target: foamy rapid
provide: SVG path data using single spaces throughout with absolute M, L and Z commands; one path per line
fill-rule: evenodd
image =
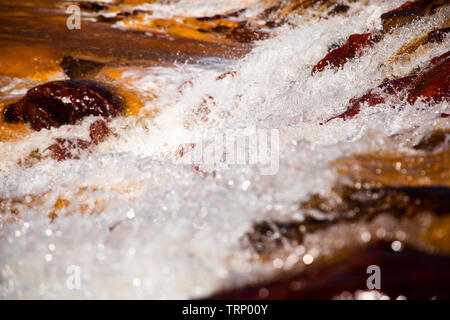
M 269 218 L 301 220 L 305 214 L 298 209 L 298 203 L 313 193 L 327 194 L 338 178 L 329 162 L 351 154 L 381 150 L 402 150 L 411 141 L 390 141 L 387 136 L 412 130 L 417 138 L 431 128 L 448 126 L 448 122 L 438 116 L 442 112 L 449 112 L 448 101 L 430 107 L 418 102 L 401 110 L 390 108 L 387 104 L 364 109 L 353 119 L 345 121 L 339 119 L 323 124 L 325 120 L 344 111 L 351 98 L 360 96 L 386 79 L 405 76 L 415 68 L 425 66 L 430 59 L 448 51 L 450 40 L 427 44 L 408 61 L 398 60 L 389 64 L 385 63 L 404 45 L 442 24 L 449 14 L 447 9 L 388 34 L 361 57 L 348 62 L 339 71 L 328 70 L 311 76 L 311 69 L 328 51 L 329 46 L 351 35 L 381 28 L 380 14 L 400 6 L 404 1 L 359 1 L 343 16 L 334 16 L 319 21 L 308 15 L 291 18 L 291 23 L 276 29 L 271 39 L 262 41 L 242 60 L 206 59 L 194 64 L 180 64 L 174 67 L 131 68 L 122 74 L 119 83 L 155 98 L 146 100 L 142 113 L 157 108 L 160 112 L 153 119 L 142 116 L 115 119 L 110 124 L 114 134 L 91 154 L 83 154 L 81 160 L 56 161 L 45 159 L 30 166 L 19 165 L 21 159 L 37 148 L 44 150 L 58 137 L 88 137 L 92 116 L 80 124 L 36 132 L 24 141 L 0 143 L 0 199 L 10 199 L 2 205 L 14 207 L 21 212 L 17 222 L 7 223 L 7 215 L 0 215 L 0 298 L 192 298 L 205 296 L 218 290 L 264 276 L 272 271 L 274 266 L 249 263 L 250 252 L 242 248 L 240 240 L 254 222 Z M 212 129 L 238 129 L 248 127 L 279 130 L 280 140 L 279 169 L 275 175 L 262 175 L 257 166 L 239 165 L 227 170 L 200 164 L 198 172 L 190 165 L 178 165 L 175 158 L 181 144 L 197 142 L 202 133 Z M 257 6 L 256 1 L 187 1 L 151 4 L 161 15 L 196 16 L 211 15 L 251 5 Z M 32 84 L 22 79 L 14 79 L 0 89 L 12 96 L 20 96 Z M 81 290 L 68 290 L 67 285 L 67 268 L 73 265 L 81 267 Z M 48 216 L 58 199 L 70 199 L 70 203 L 58 211 L 59 217 L 50 223 Z M 195 112 L 208 96 L 210 113 L 205 121 Z M 321 246 L 305 249 L 314 256 L 320 254 Z M 219 75 L 235 70 L 235 75 L 216 80 Z M 79 210 L 83 205 L 92 214 L 84 215 Z

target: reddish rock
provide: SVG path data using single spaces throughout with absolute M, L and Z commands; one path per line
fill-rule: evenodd
M 388 32 L 392 31 L 395 27 L 399 27 L 406 24 L 419 17 L 429 15 L 434 13 L 438 8 L 447 4 L 448 0 L 418 0 L 414 1 L 409 1 L 397 8 L 381 15 L 384 30 Z
M 344 120 L 346 120 L 352 118 L 358 114 L 359 114 L 360 110 L 360 103 L 355 103 L 354 105 L 350 107 L 343 113 L 339 115 L 331 117 L 331 118 L 326 121 L 326 123 L 335 119 L 340 118 Z M 321 124 L 322 126 L 322 123 Z
M 413 146 L 414 149 L 419 150 L 430 152 L 434 151 L 437 148 L 441 146 L 446 142 L 447 138 L 447 136 L 450 136 L 450 131 L 442 130 L 435 130 L 430 133 L 421 139 L 417 144 Z
M 437 103 L 443 100 L 450 100 L 450 58 L 447 52 L 436 60 L 436 65 L 430 68 L 419 76 L 413 83 L 408 95 L 408 102 L 411 104 L 415 103 L 420 97 L 425 101 L 429 102 L 432 100 Z
M 420 98 L 429 103 L 437 103 L 443 100 L 450 100 L 450 60 L 449 51 L 441 56 L 433 58 L 429 67 L 421 73 L 389 81 L 371 90 L 349 106 L 347 110 L 343 113 L 326 120 L 328 122 L 334 119 L 339 118 L 346 120 L 353 117 L 359 113 L 362 104 L 366 103 L 370 106 L 374 106 L 385 102 L 387 97 L 391 98 L 393 108 L 401 104 L 403 99 L 407 98 L 408 103 L 413 104 Z
M 330 52 L 313 68 L 312 73 L 320 72 L 324 70 L 329 64 L 332 69 L 337 69 L 343 66 L 348 60 L 356 57 L 361 55 L 361 49 L 372 45 L 378 39 L 370 33 L 364 34 L 355 34 L 351 35 L 345 43 L 340 47 L 335 49 Z
M 329 65 L 332 69 L 337 69 L 341 67 L 350 59 L 360 56 L 363 48 L 370 46 L 381 39 L 382 34 L 374 35 L 370 33 L 363 34 L 352 34 L 343 45 L 331 51 L 313 68 L 312 73 L 321 72 Z M 446 4 L 447 0 L 419 0 L 414 2 L 407 2 L 398 8 L 381 15 L 384 27 L 384 31 L 390 32 L 394 28 L 405 24 L 418 17 L 428 15 L 433 13 L 440 7 Z M 428 42 L 440 42 L 448 31 L 448 28 L 437 30 L 429 34 Z
M 91 143 L 95 144 L 96 145 L 102 142 L 110 135 L 110 131 L 105 121 L 100 119 L 91 124 L 90 129 L 90 133 Z
M 94 145 L 97 145 L 105 140 L 108 135 L 110 135 L 110 131 L 105 121 L 103 120 L 98 120 L 91 124 L 89 129 L 91 141 L 87 141 L 82 139 L 62 139 L 60 138 L 56 139 L 56 143 L 52 144 L 48 149 L 50 150 L 50 156 L 54 159 L 58 161 L 62 161 L 68 159 L 79 159 L 80 151 L 86 150 L 88 153 Z
M 303 243 L 303 233 L 300 227 L 302 223 L 293 221 L 288 222 L 272 221 L 263 221 L 255 224 L 250 232 L 247 233 L 241 241 L 244 248 L 251 248 L 256 253 L 260 255 L 273 253 L 282 248 L 288 243 L 293 247 Z
M 62 161 L 68 159 L 79 159 L 79 150 L 86 150 L 90 147 L 90 142 L 85 140 L 79 139 L 75 139 L 73 140 L 57 138 L 55 143 L 51 145 L 48 149 L 49 149 L 51 158 L 52 158 L 58 161 Z
M 450 51 L 449 51 L 444 54 L 440 56 L 436 57 L 434 57 L 431 61 L 432 64 L 438 64 L 450 57 Z
M 371 90 L 356 101 L 343 113 L 339 115 L 333 117 L 327 120 L 326 123 L 334 119 L 339 118 L 346 120 L 355 116 L 360 112 L 361 105 L 365 103 L 372 107 L 385 102 L 387 95 L 395 96 L 400 103 L 402 96 L 402 91 L 412 83 L 418 76 L 414 75 L 398 79 L 388 81 L 377 87 Z
M 389 243 L 379 242 L 370 245 L 332 264 L 312 266 L 304 271 L 279 276 L 279 278 L 225 291 L 219 292 L 208 298 L 213 300 L 248 299 L 269 299 L 273 300 L 280 299 L 330 299 L 345 291 L 352 293 L 358 290 L 367 290 L 367 268 L 371 265 L 377 265 L 382 269 L 381 283 L 381 291 L 394 299 L 400 295 L 404 295 L 409 299 L 430 299 L 436 296 L 440 299 L 450 299 L 450 275 L 448 268 L 450 261 L 450 257 L 445 255 L 431 254 L 406 246 L 397 252 L 392 249 Z
M 107 89 L 93 81 L 85 80 L 81 80 L 75 81 L 69 80 L 67 81 L 56 81 L 43 84 L 29 90 L 23 98 L 19 101 L 6 107 L 3 113 L 4 120 L 7 122 L 29 122 L 31 126 L 34 130 L 48 129 L 66 124 L 72 124 L 81 119 L 88 116 L 101 116 L 105 118 L 118 116 L 123 111 L 123 104 L 121 100 Z

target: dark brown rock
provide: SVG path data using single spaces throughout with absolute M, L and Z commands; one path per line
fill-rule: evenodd
M 242 240 L 243 246 L 252 248 L 257 254 L 269 254 L 281 248 L 286 240 L 286 242 L 293 246 L 301 244 L 303 239 L 303 235 L 300 229 L 301 223 L 297 222 L 262 221 L 254 225 L 252 230 L 246 234 Z
M 437 103 L 443 100 L 450 100 L 450 60 L 449 51 L 441 56 L 433 58 L 428 68 L 420 73 L 397 79 L 390 80 L 371 90 L 349 106 L 346 111 L 325 121 L 327 122 L 339 118 L 346 120 L 352 118 L 358 114 L 362 105 L 366 103 L 371 107 L 385 102 L 388 95 L 391 99 L 392 107 L 394 108 L 401 105 L 405 97 L 410 104 L 414 104 L 418 99 L 422 99 L 426 102 L 431 103 Z
M 432 64 L 438 64 L 447 59 L 450 57 L 450 51 L 449 51 L 444 54 L 440 56 L 436 57 L 434 57 L 431 61 Z
M 91 140 L 89 141 L 81 139 L 65 139 L 57 138 L 55 143 L 51 145 L 48 149 L 52 158 L 58 161 L 62 161 L 68 159 L 79 159 L 80 152 L 83 151 L 91 152 L 92 147 L 104 141 L 111 133 L 105 121 L 100 119 L 91 124 L 89 130 Z
M 388 81 L 377 87 L 371 90 L 360 98 L 355 101 L 345 112 L 339 115 L 333 117 L 327 120 L 326 122 L 339 118 L 346 120 L 352 118 L 358 114 L 359 114 L 361 106 L 366 103 L 371 107 L 385 102 L 387 95 L 395 96 L 399 104 L 401 102 L 402 96 L 401 92 L 411 84 L 418 76 L 414 75 L 398 79 Z
M 104 10 L 106 10 L 108 7 L 104 4 L 99 2 L 95 2 L 83 1 L 78 3 L 81 9 L 88 11 L 97 12 Z
M 420 75 L 413 83 L 408 95 L 408 102 L 412 104 L 416 102 L 420 98 L 428 102 L 432 100 L 437 103 L 443 100 L 450 100 L 450 58 L 447 53 L 439 57 L 435 60 L 436 64 Z
M 87 76 L 93 76 L 101 70 L 105 64 L 104 63 L 88 60 L 77 58 L 70 56 L 66 56 L 62 59 L 61 66 L 65 74 L 72 80 L 76 80 L 85 78 Z
M 304 211 L 313 210 L 318 211 L 328 216 L 330 221 L 365 221 L 370 220 L 379 214 L 388 213 L 399 218 L 416 215 L 425 212 L 432 212 L 437 215 L 444 215 L 450 213 L 450 187 L 429 186 L 411 187 L 398 187 L 390 186 L 388 187 L 360 189 L 349 186 L 340 186 L 334 192 L 336 198 L 323 198 L 318 195 L 313 195 L 307 202 L 300 204 L 300 209 Z M 327 225 L 325 219 L 322 224 Z
M 328 14 L 334 16 L 332 15 L 345 14 L 350 8 L 350 6 L 343 4 L 335 4 L 330 10 L 328 13 Z
M 87 80 L 71 81 L 56 81 L 47 83 L 36 87 L 29 90 L 21 100 L 13 104 L 9 105 L 4 109 L 3 115 L 5 122 L 29 122 L 31 126 L 34 130 L 48 129 L 66 124 L 72 124 L 81 119 L 88 116 L 100 116 L 105 118 L 118 116 L 124 108 L 121 99 L 106 88 L 95 82 Z
M 443 41 L 448 33 L 450 32 L 450 27 L 446 28 L 435 30 L 429 33 L 428 36 L 428 42 L 435 43 L 433 42 L 438 42 L 438 43 Z

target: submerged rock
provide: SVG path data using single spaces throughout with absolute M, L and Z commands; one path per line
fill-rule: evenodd
M 81 139 L 64 139 L 58 138 L 55 143 L 51 145 L 48 149 L 50 151 L 50 155 L 54 160 L 61 161 L 68 159 L 79 159 L 79 155 L 80 151 L 88 149 L 90 144 L 88 141 Z
M 369 188 L 357 188 L 353 186 L 339 186 L 334 191 L 335 198 L 324 198 L 319 195 L 314 195 L 306 202 L 301 204 L 300 208 L 305 211 L 315 211 L 327 216 L 330 220 L 316 220 L 311 218 L 304 223 L 305 227 L 310 231 L 309 225 L 322 226 L 328 226 L 331 221 L 349 221 L 353 222 L 360 221 L 369 221 L 381 214 L 390 214 L 399 218 L 410 217 L 426 212 L 431 212 L 437 215 L 447 215 L 450 211 L 450 188 L 445 186 L 420 186 L 416 187 L 402 186 L 388 186 Z
M 430 43 L 440 43 L 444 40 L 446 36 L 450 31 L 450 27 L 445 27 L 447 28 L 436 29 L 431 31 L 426 35 L 419 38 L 409 43 L 405 46 L 400 49 L 395 55 L 397 57 L 414 52 L 415 51 L 421 46 Z
M 352 118 L 360 112 L 362 104 L 366 104 L 371 107 L 375 106 L 379 104 L 385 103 L 387 95 L 389 95 L 395 98 L 394 100 L 398 103 L 400 103 L 403 97 L 402 92 L 405 88 L 411 84 L 418 76 L 415 75 L 393 80 L 390 80 L 373 89 L 372 89 L 360 98 L 358 99 L 344 112 L 327 120 L 327 122 L 339 118 L 346 120 Z
M 340 68 L 349 60 L 362 55 L 362 49 L 372 45 L 382 39 L 386 33 L 391 32 L 394 28 L 403 26 L 417 18 L 435 13 L 436 10 L 448 3 L 444 0 L 419 0 L 414 2 L 408 1 L 403 5 L 391 11 L 385 13 L 380 16 L 383 24 L 383 30 L 380 32 L 370 32 L 363 34 L 352 34 L 343 45 L 331 51 L 320 61 L 315 65 L 312 71 L 313 74 L 322 71 L 328 66 L 334 69 Z M 405 48 L 402 48 L 398 54 L 415 50 L 417 46 L 423 44 L 431 42 L 441 42 L 448 31 L 448 27 L 443 29 L 435 30 L 415 43 L 411 44 Z
M 52 158 L 58 161 L 62 161 L 68 159 L 79 159 L 81 151 L 85 151 L 90 152 L 92 148 L 105 140 L 109 136 L 111 132 L 104 120 L 98 120 L 90 125 L 89 131 L 91 140 L 90 141 L 81 139 L 64 139 L 58 138 L 55 143 L 51 145 L 48 149 Z
M 98 120 L 91 124 L 90 129 L 90 134 L 91 142 L 96 145 L 104 141 L 109 136 L 111 132 L 106 123 L 104 120 Z
M 440 299 L 450 299 L 450 290 L 447 284 L 450 280 L 448 269 L 450 258 L 445 255 L 434 255 L 406 246 L 399 251 L 393 250 L 388 242 L 380 241 L 371 244 L 366 247 L 348 254 L 343 258 L 329 264 L 316 266 L 304 271 L 286 275 L 281 275 L 274 279 L 217 293 L 209 297 L 209 299 L 325 299 L 331 299 L 344 292 L 354 293 L 359 290 L 367 290 L 367 267 L 371 265 L 380 266 L 382 271 L 381 284 L 382 292 L 394 298 L 400 295 L 404 295 L 409 299 L 430 299 L 436 296 Z
M 377 39 L 377 37 L 370 33 L 363 34 L 355 34 L 351 35 L 345 43 L 341 46 L 335 49 L 330 52 L 320 61 L 313 67 L 312 73 L 321 72 L 328 66 L 334 69 L 337 69 L 343 66 L 348 60 L 356 57 L 362 54 L 361 50 L 366 47 L 372 45 Z
M 441 130 L 436 130 L 431 132 L 420 140 L 417 144 L 412 147 L 416 150 L 420 150 L 428 152 L 431 152 L 438 148 L 442 146 L 446 143 L 450 143 L 450 129 L 444 130 L 446 129 L 439 129 Z
M 250 247 L 259 255 L 268 254 L 275 252 L 286 245 L 293 246 L 301 244 L 303 240 L 303 234 L 301 230 L 301 223 L 293 221 L 288 222 L 272 221 L 262 221 L 254 225 L 252 230 L 247 233 L 242 240 L 242 243 L 245 248 Z
M 450 100 L 450 62 L 449 51 L 447 53 L 432 61 L 433 66 L 419 76 L 413 83 L 408 95 L 408 102 L 412 104 L 421 98 L 427 101 L 441 102 L 443 99 Z
M 98 2 L 82 1 L 78 3 L 81 9 L 88 11 L 94 12 L 98 12 L 104 10 L 105 10 L 109 7 L 104 4 L 106 3 Z
M 387 32 L 391 32 L 394 28 L 402 26 L 420 17 L 432 14 L 439 8 L 447 4 L 449 2 L 446 0 L 417 0 L 415 1 L 409 1 L 397 8 L 381 15 L 384 30 Z
M 405 77 L 388 81 L 371 90 L 351 104 L 346 111 L 327 120 L 327 122 L 339 118 L 346 120 L 352 118 L 358 114 L 362 105 L 367 104 L 369 108 L 386 102 L 388 97 L 390 98 L 390 103 L 392 107 L 401 106 L 405 97 L 409 104 L 414 104 L 419 98 L 429 103 L 438 103 L 444 100 L 450 100 L 450 59 L 449 52 L 440 56 L 433 58 L 428 68 L 421 73 L 415 74 Z
M 77 58 L 70 56 L 65 56 L 61 62 L 61 67 L 63 68 L 64 72 L 70 79 L 75 80 L 84 78 L 87 76 L 91 76 L 96 74 L 102 69 L 105 64 L 100 62 L 88 60 Z
M 93 81 L 87 80 L 71 81 L 56 81 L 47 83 L 36 87 L 29 90 L 23 98 L 19 101 L 6 107 L 3 112 L 3 117 L 5 121 L 10 123 L 25 122 L 29 123 L 34 130 L 48 129 L 67 124 L 72 124 L 81 119 L 88 116 L 100 116 L 105 118 L 118 116 L 122 112 L 124 108 L 122 100 L 108 89 Z

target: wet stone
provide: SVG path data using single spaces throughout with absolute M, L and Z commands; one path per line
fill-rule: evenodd
M 90 134 L 91 142 L 96 145 L 104 141 L 109 136 L 111 132 L 106 123 L 104 120 L 96 120 L 90 127 Z
M 287 242 L 291 245 L 297 245 L 302 243 L 303 235 L 300 229 L 301 225 L 300 223 L 291 221 L 287 222 L 273 221 L 263 221 L 254 225 L 252 230 L 245 235 L 242 241 L 244 247 L 251 247 L 257 254 L 269 254 L 283 247 L 283 243 Z
M 423 72 L 398 79 L 390 80 L 371 90 L 351 104 L 346 111 L 327 120 L 327 122 L 339 118 L 346 120 L 354 117 L 359 113 L 362 105 L 366 104 L 371 107 L 384 103 L 390 96 L 391 107 L 395 108 L 400 107 L 403 103 L 403 99 L 406 98 L 409 104 L 413 104 L 419 99 L 429 103 L 438 103 L 443 100 L 450 101 L 450 57 L 448 52 L 440 56 L 433 58 L 429 66 Z
M 401 94 L 403 90 L 409 86 L 417 77 L 416 75 L 412 75 L 398 79 L 390 80 L 371 90 L 360 98 L 355 101 L 345 112 L 339 115 L 333 117 L 327 120 L 327 122 L 339 118 L 346 120 L 352 118 L 358 114 L 359 114 L 362 105 L 366 104 L 371 107 L 375 106 L 379 104 L 385 103 L 386 99 L 388 95 L 396 97 L 396 101 L 400 104 L 402 99 L 404 95 Z M 395 108 L 395 105 L 391 106 Z
M 87 1 L 83 1 L 78 3 L 81 9 L 84 10 L 94 12 L 98 12 L 104 10 L 105 10 L 108 8 L 104 3 L 100 2 L 93 2 Z
M 419 76 L 414 82 L 410 91 L 409 90 L 408 102 L 412 104 L 416 102 L 420 97 L 429 103 L 432 100 L 437 103 L 443 100 L 450 100 L 450 58 L 447 53 L 435 59 L 436 65 L 431 67 Z
M 105 64 L 104 63 L 88 60 L 77 58 L 70 56 L 66 56 L 62 59 L 61 66 L 65 73 L 70 79 L 75 80 L 86 78 L 88 76 L 93 76 L 101 70 Z
M 69 159 L 79 159 L 82 152 L 84 151 L 88 152 L 88 153 L 92 151 L 92 147 L 99 144 L 104 141 L 111 133 L 105 121 L 100 119 L 91 124 L 89 130 L 91 140 L 89 141 L 81 139 L 65 139 L 57 138 L 55 143 L 51 145 L 48 149 L 50 152 L 50 157 L 58 161 L 61 161 Z
M 435 13 L 437 9 L 449 3 L 447 0 L 417 0 L 415 1 L 409 1 L 397 8 L 381 15 L 384 30 L 387 32 L 391 32 L 394 28 L 402 26 L 418 18 Z
M 439 130 L 435 130 L 420 140 L 420 142 L 413 146 L 414 149 L 419 150 L 426 151 L 428 152 L 433 151 L 441 146 L 445 143 L 450 144 L 450 130 L 447 130 L 441 129 Z
M 367 267 L 371 265 L 382 266 L 381 291 L 394 299 L 400 295 L 404 295 L 410 299 L 430 299 L 436 296 L 440 299 L 450 299 L 450 289 L 448 285 L 450 278 L 448 267 L 450 260 L 449 256 L 428 253 L 406 246 L 400 251 L 393 251 L 389 242 L 379 241 L 357 250 L 333 263 L 326 265 L 313 266 L 304 271 L 297 272 L 286 275 L 281 275 L 276 278 L 250 285 L 219 292 L 209 297 L 209 299 L 317 299 L 330 299 L 345 291 L 353 293 L 358 290 L 367 290 Z M 267 293 L 263 296 L 259 295 L 262 289 Z
M 80 151 L 88 149 L 90 144 L 88 141 L 80 139 L 64 139 L 58 138 L 55 143 L 51 145 L 48 149 L 50 151 L 50 155 L 52 159 L 59 161 L 70 159 L 79 159 Z
M 352 59 L 362 54 L 361 50 L 366 47 L 371 46 L 378 38 L 370 33 L 363 34 L 355 34 L 351 35 L 345 43 L 341 46 L 335 49 L 330 52 L 312 69 L 312 74 L 323 71 L 328 65 L 333 69 L 337 69 L 343 66 L 347 61 L 347 60 Z
M 19 101 L 6 107 L 3 113 L 3 117 L 6 122 L 14 123 L 21 122 L 29 123 L 34 130 L 48 129 L 67 124 L 73 124 L 85 117 L 90 116 L 100 116 L 106 118 L 119 116 L 124 108 L 122 100 L 108 89 L 94 81 L 85 80 L 56 81 L 47 83 L 36 87 L 29 90 L 23 98 Z
M 350 6 L 343 4 L 338 4 L 334 5 L 328 13 L 328 14 L 332 16 L 341 14 L 345 14 L 350 8 Z

